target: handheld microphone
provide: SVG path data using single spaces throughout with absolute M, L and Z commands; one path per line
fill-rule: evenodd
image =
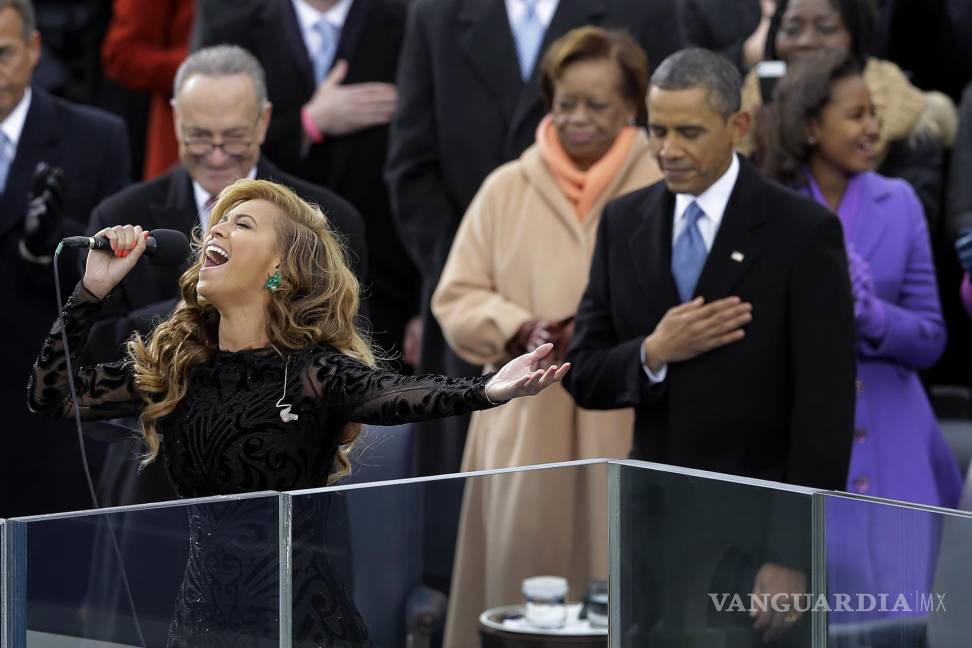
M 189 256 L 189 242 L 186 236 L 180 231 L 169 229 L 155 229 L 150 232 L 146 242 L 145 255 L 151 258 L 152 264 L 158 266 L 177 266 L 184 262 Z M 91 237 L 85 236 L 66 237 L 61 242 L 63 246 L 69 247 L 111 252 L 111 244 L 109 238 L 102 236 Z

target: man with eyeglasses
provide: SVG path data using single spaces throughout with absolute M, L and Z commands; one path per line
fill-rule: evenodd
M 197 51 L 184 61 L 176 75 L 172 102 L 181 164 L 159 178 L 132 185 L 101 203 L 92 214 L 89 230 L 91 234 L 105 227 L 127 222 L 147 230 L 159 228 L 177 229 L 189 236 L 207 233 L 211 208 L 219 192 L 240 178 L 271 179 L 292 188 L 303 198 L 321 206 L 335 232 L 345 241 L 353 269 L 360 279 L 366 268 L 363 219 L 350 204 L 333 192 L 282 173 L 260 154 L 273 107 L 267 99 L 263 69 L 254 57 L 239 47 L 223 45 Z M 180 296 L 179 278 L 189 262 L 178 268 L 160 268 L 144 262 L 133 269 L 107 299 L 102 311 L 105 317 L 93 327 L 85 352 L 88 361 L 105 362 L 122 358 L 124 342 L 134 330 L 147 335 L 154 323 L 171 312 Z M 103 479 L 106 503 L 118 505 L 175 498 L 162 470 L 149 468 L 137 478 L 130 457 L 140 449 L 112 443 Z
M 358 209 L 365 221 L 370 264 L 365 286 L 372 297 L 370 314 L 375 342 L 387 351 L 405 351 L 405 361 L 414 360 L 404 343 L 406 326 L 419 310 L 419 277 L 415 266 L 405 250 L 392 217 L 389 199 L 382 174 L 388 145 L 388 124 L 397 104 L 396 71 L 405 28 L 407 6 L 400 0 L 279 0 L 272 2 L 233 2 L 210 0 L 197 3 L 199 41 L 201 45 L 236 44 L 250 51 L 264 66 L 268 82 L 268 95 L 275 107 L 264 150 L 284 171 L 339 193 Z
M 184 61 L 176 76 L 172 103 L 181 164 L 157 179 L 132 185 L 105 201 L 94 210 L 89 229 L 93 233 L 104 227 L 127 222 L 147 229 L 162 228 L 178 229 L 190 237 L 195 229 L 204 236 L 209 227 L 210 209 L 220 191 L 242 177 L 274 180 L 295 189 L 302 197 L 321 206 L 335 230 L 347 243 L 355 272 L 361 277 L 366 261 L 363 220 L 347 201 L 330 191 L 281 172 L 260 153 L 273 107 L 267 100 L 263 69 L 255 58 L 239 47 L 223 45 L 199 50 Z M 87 351 L 95 361 L 106 361 L 121 357 L 121 342 L 134 330 L 148 332 L 155 317 L 169 314 L 179 294 L 178 279 L 187 266 L 168 270 L 142 263 L 128 275 L 105 305 L 109 317 L 94 327 Z

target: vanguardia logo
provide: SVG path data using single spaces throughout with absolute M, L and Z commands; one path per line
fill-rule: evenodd
M 727 594 L 709 593 L 708 595 L 717 612 L 747 612 L 751 613 L 771 611 L 780 613 L 835 612 L 866 612 L 933 613 L 947 613 L 944 593 L 916 592 L 911 593 L 881 594 L 861 593 L 852 594 L 842 593 L 813 595 L 808 593 L 796 594 L 779 593 L 775 594 L 750 594 L 746 596 L 739 594 Z

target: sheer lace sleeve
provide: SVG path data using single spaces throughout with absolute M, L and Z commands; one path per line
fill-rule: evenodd
M 332 348 L 315 353 L 304 373 L 305 388 L 326 406 L 344 412 L 348 421 L 374 425 L 390 425 L 451 416 L 494 407 L 485 396 L 485 386 L 493 374 L 461 379 L 438 375 L 407 376 L 368 366 Z
M 101 309 L 101 302 L 79 283 L 64 307 L 63 320 L 70 348 L 81 417 L 87 419 L 102 419 L 136 415 L 142 406 L 134 387 L 134 377 L 125 361 L 79 368 L 78 363 L 95 315 Z M 28 406 L 32 412 L 51 417 L 64 418 L 73 416 L 74 408 L 68 385 L 67 365 L 59 322 L 55 322 L 40 351 L 28 384 Z

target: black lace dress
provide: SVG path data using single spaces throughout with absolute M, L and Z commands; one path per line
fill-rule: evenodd
M 390 426 L 492 407 L 484 392 L 489 376 L 461 380 L 442 376 L 404 376 L 367 366 L 329 346 L 322 344 L 289 355 L 285 399 L 298 419 L 284 422 L 277 404 L 284 392 L 285 360 L 273 349 L 215 352 L 207 362 L 191 370 L 187 394 L 172 413 L 158 423 L 165 466 L 179 497 L 198 497 L 270 490 L 282 491 L 323 486 L 331 469 L 341 432 L 348 422 Z M 277 646 L 278 547 L 276 525 L 259 500 L 238 500 L 216 507 L 189 507 L 189 559 L 169 633 L 169 646 Z M 294 646 L 370 646 L 366 627 L 324 556 L 322 528 L 295 518 L 292 548 Z M 136 393 L 130 365 L 122 362 L 77 368 L 77 361 L 102 303 L 79 284 L 62 311 L 83 420 L 136 416 L 144 403 Z M 28 402 L 33 412 L 56 417 L 72 417 L 75 409 L 69 395 L 65 354 L 59 327 L 56 323 L 38 355 L 28 388 Z

